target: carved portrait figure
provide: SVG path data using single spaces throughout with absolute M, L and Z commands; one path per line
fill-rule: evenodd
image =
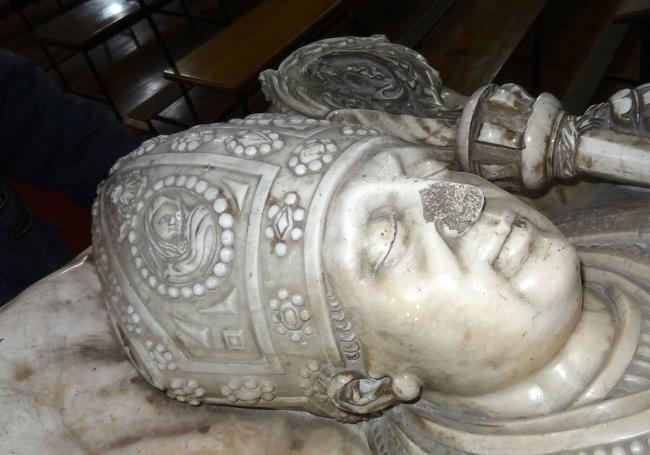
M 93 255 L 108 314 L 119 344 L 144 380 L 185 406 L 176 412 L 188 423 L 210 404 L 252 408 L 264 417 L 272 409 L 339 421 L 364 438 L 374 454 L 449 454 L 650 453 L 650 284 L 650 207 L 646 190 L 617 189 L 581 207 L 554 211 L 552 220 L 519 194 L 585 174 L 638 185 L 650 183 L 646 113 L 647 85 L 618 94 L 580 116 L 567 114 L 550 93 L 534 98 L 517 85 L 487 86 L 466 98 L 443 87 L 439 76 L 417 53 L 379 37 L 327 39 L 299 49 L 275 70 L 261 74 L 263 88 L 276 113 L 262 113 L 156 138 L 117 162 L 100 188 L 93 212 Z M 151 420 L 167 422 L 174 413 L 163 410 Z

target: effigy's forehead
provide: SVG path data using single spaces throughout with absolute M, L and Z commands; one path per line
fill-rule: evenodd
M 159 387 L 174 391 L 175 379 L 195 376 L 203 394 L 186 400 L 232 403 L 295 397 L 306 358 L 316 362 L 342 364 L 358 360 L 360 351 L 349 336 L 339 338 L 331 323 L 333 307 L 327 301 L 320 266 L 321 235 L 330 198 L 347 171 L 369 153 L 395 141 L 368 127 L 338 124 L 296 116 L 259 114 L 225 124 L 199 126 L 182 133 L 150 139 L 114 166 L 108 179 L 102 184 L 94 209 L 94 246 L 99 274 L 106 291 L 109 313 L 137 366 L 149 381 Z M 255 392 L 239 396 L 235 384 L 253 378 Z M 262 384 L 262 377 L 278 374 L 291 378 Z

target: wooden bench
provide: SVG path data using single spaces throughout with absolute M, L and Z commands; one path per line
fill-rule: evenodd
M 256 80 L 259 72 L 283 56 L 296 44 L 339 9 L 344 0 L 266 0 L 203 44 L 178 62 L 175 69 L 166 70 L 164 74 L 169 79 L 188 84 L 241 93 L 251 81 Z
M 106 84 L 89 54 L 90 50 L 106 41 L 117 34 L 127 30 L 131 31 L 130 27 L 142 19 L 147 18 L 157 43 L 163 52 L 169 64 L 173 64 L 173 59 L 161 35 L 151 17 L 151 12 L 178 15 L 178 13 L 167 13 L 161 9 L 174 0 L 88 0 L 82 4 L 60 15 L 54 19 L 36 29 L 34 34 L 60 79 L 66 88 L 71 89 L 57 62 L 48 50 L 48 46 L 58 47 L 74 53 L 82 53 L 85 60 L 101 90 L 103 97 L 99 98 L 86 93 L 79 94 L 109 104 L 120 120 L 121 116 Z M 189 13 L 183 0 L 180 2 L 189 20 Z M 130 34 L 138 47 L 137 37 L 132 33 Z
M 52 45 L 76 52 L 83 52 L 89 50 L 142 19 L 144 14 L 136 1 L 126 0 L 88 0 L 80 5 L 62 14 L 36 29 L 35 35 L 38 40 L 48 45 Z M 146 4 L 151 8 L 155 8 L 171 2 L 171 0 L 147 0 Z
M 169 82 L 164 82 L 166 83 L 151 96 L 131 110 L 126 114 L 129 118 L 143 122 L 147 124 L 152 133 L 158 133 L 153 123 L 154 120 L 162 121 L 186 128 L 190 126 L 171 118 L 160 117 L 160 113 L 182 96 L 181 88 L 176 84 Z
M 343 2 L 339 0 L 311 0 L 307 2 L 300 0 L 267 0 L 251 10 L 242 17 L 197 48 L 163 73 L 166 78 L 184 85 L 196 86 L 230 92 L 240 97 L 240 105 L 246 110 L 243 92 L 248 84 L 257 78 L 259 72 L 279 58 L 283 57 L 289 49 L 334 13 Z M 129 118 L 147 123 L 152 132 L 157 132 L 152 120 L 165 122 L 181 126 L 174 118 L 160 116 L 161 111 L 174 103 L 180 96 L 179 89 L 172 85 L 166 85 L 127 114 Z M 186 95 L 185 100 L 192 113 L 198 113 L 190 97 Z
M 431 66 L 440 72 L 445 85 L 463 94 L 470 94 L 480 87 L 491 82 L 510 58 L 526 34 L 534 24 L 545 6 L 546 0 L 457 0 L 448 12 L 422 40 L 418 49 L 425 57 Z M 534 56 L 533 61 L 538 60 L 538 56 Z

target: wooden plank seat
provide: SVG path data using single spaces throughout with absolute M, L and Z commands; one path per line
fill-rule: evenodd
M 546 0 L 457 0 L 448 12 L 422 40 L 418 49 L 425 57 L 431 66 L 439 71 L 446 86 L 464 94 L 470 94 L 480 87 L 491 82 L 510 58 L 524 37 L 534 24 L 545 6 Z M 533 61 L 538 60 L 538 56 L 533 56 Z
M 88 0 L 82 4 L 62 14 L 36 29 L 35 34 L 36 39 L 45 44 L 61 47 L 72 51 L 79 52 L 89 50 L 132 25 L 144 17 L 144 13 L 136 1 L 130 0 Z M 152 9 L 159 8 L 173 0 L 146 0 L 147 6 Z
M 196 87 L 186 91 L 186 98 L 178 84 L 170 81 L 164 81 L 163 85 L 148 98 L 131 110 L 127 115 L 130 119 L 145 123 L 153 134 L 159 134 L 159 122 L 173 126 L 172 130 L 177 128 L 186 129 L 197 122 L 189 108 L 187 100 L 190 99 L 197 116 L 207 122 L 221 121 L 231 115 L 233 110 L 238 107 L 238 98 L 231 92 L 217 91 L 200 87 Z M 165 127 L 165 131 L 170 131 L 169 127 Z M 134 123 L 133 127 L 140 127 Z
M 169 64 L 173 64 L 173 59 L 154 22 L 151 18 L 151 12 L 163 13 L 162 8 L 174 0 L 87 0 L 86 2 L 60 15 L 54 19 L 36 29 L 34 35 L 66 89 L 73 91 L 55 59 L 49 51 L 48 46 L 58 47 L 76 53 L 82 53 L 85 60 L 99 86 L 103 96 L 99 97 L 86 93 L 77 93 L 81 95 L 110 105 L 117 118 L 121 120 L 121 114 L 111 94 L 98 69 L 91 58 L 89 51 L 98 45 L 104 43 L 113 36 L 126 30 L 133 31 L 129 28 L 140 20 L 146 18 L 153 32 L 157 42 Z M 139 44 L 136 36 L 130 33 L 138 48 Z M 180 4 L 186 9 L 184 1 Z
M 650 0 L 627 0 L 621 5 L 614 18 L 614 22 L 630 22 L 647 20 L 650 15 Z
M 129 118 L 143 122 L 147 124 L 152 132 L 157 132 L 152 121 L 155 120 L 165 121 L 169 123 L 176 124 L 180 126 L 188 127 L 191 125 L 186 125 L 173 119 L 163 118 L 159 116 L 160 113 L 182 96 L 181 89 L 177 84 L 165 81 L 164 85 L 153 94 L 126 114 Z
M 176 68 L 166 70 L 164 74 L 169 79 L 189 84 L 241 93 L 251 81 L 256 80 L 258 73 L 280 58 L 297 43 L 336 12 L 343 3 L 343 0 L 266 0 L 211 38 L 205 43 L 177 62 Z

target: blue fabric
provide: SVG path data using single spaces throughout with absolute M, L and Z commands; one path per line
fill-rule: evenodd
M 96 194 L 96 187 L 116 160 L 136 148 L 141 142 L 111 115 L 90 101 L 62 91 L 48 76 L 26 59 L 0 48 L 0 173 L 47 190 L 63 190 L 82 206 L 89 208 Z M 32 220 L 16 193 L 2 183 L 0 187 L 0 305 L 16 295 L 25 287 L 65 264 L 71 257 L 53 226 Z

